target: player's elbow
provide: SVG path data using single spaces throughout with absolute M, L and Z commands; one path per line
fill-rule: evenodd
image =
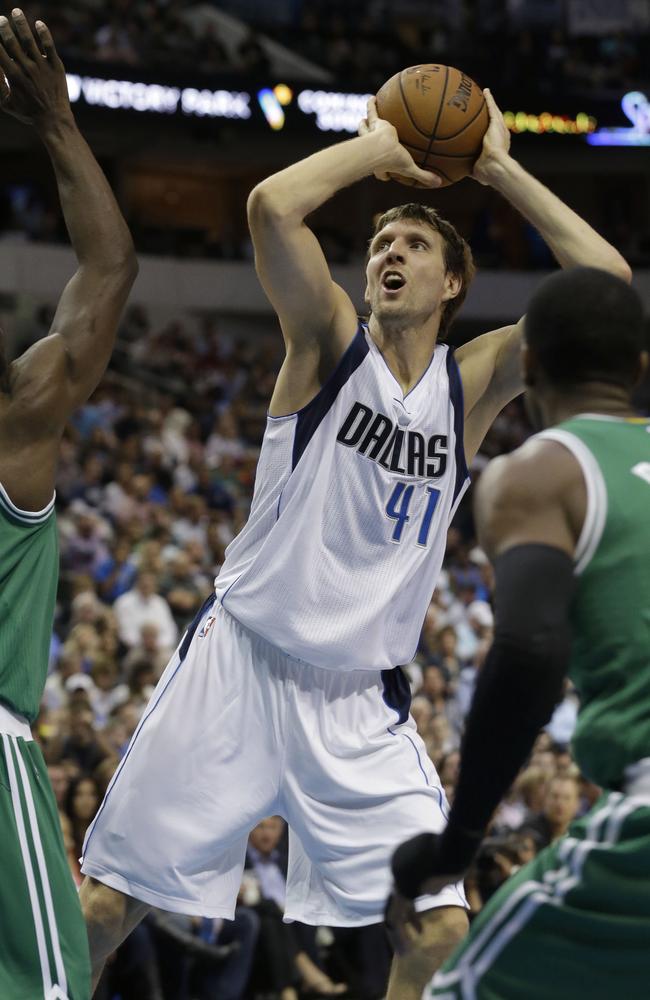
M 252 231 L 263 226 L 273 225 L 287 220 L 291 217 L 293 210 L 286 193 L 273 184 L 271 177 L 257 185 L 251 192 L 247 201 L 247 216 L 249 225 Z
M 610 260 L 608 261 L 605 269 L 628 284 L 631 284 L 633 277 L 633 273 L 630 266 L 623 256 L 615 250 Z
M 631 267 L 623 257 L 620 257 L 616 272 L 617 276 L 619 277 L 628 284 L 632 284 L 633 274 Z

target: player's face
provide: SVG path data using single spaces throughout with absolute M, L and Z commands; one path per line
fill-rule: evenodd
M 429 226 L 412 220 L 401 220 L 385 226 L 372 240 L 366 272 L 367 282 L 366 299 L 374 316 L 381 322 L 390 322 L 394 317 L 409 322 L 424 322 L 441 309 L 442 303 L 458 293 L 459 281 L 446 273 L 441 236 Z

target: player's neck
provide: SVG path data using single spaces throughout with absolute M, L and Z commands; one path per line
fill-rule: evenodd
M 415 386 L 429 366 L 436 345 L 439 324 L 437 319 L 430 319 L 424 324 L 411 324 L 379 322 L 375 316 L 371 314 L 368 325 L 369 333 L 382 355 L 391 372 L 405 394 Z
M 625 418 L 636 416 L 630 401 L 629 395 L 623 387 L 601 383 L 586 383 L 570 393 L 550 395 L 546 402 L 546 426 L 555 425 L 578 415 L 588 413 Z

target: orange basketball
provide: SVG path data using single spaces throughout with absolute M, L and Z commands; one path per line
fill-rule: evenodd
M 456 182 L 470 173 L 481 151 L 483 138 L 489 123 L 488 109 L 482 91 L 470 77 L 455 68 L 436 64 L 424 64 L 407 68 L 391 77 L 376 94 L 378 115 L 396 128 L 400 141 L 410 152 L 418 166 L 434 171 L 441 177 L 443 186 Z M 414 184 L 412 179 L 396 178 L 408 184 Z

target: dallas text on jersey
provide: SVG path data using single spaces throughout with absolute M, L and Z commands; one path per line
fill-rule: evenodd
M 438 478 L 444 475 L 447 463 L 448 435 L 434 434 L 427 439 L 417 431 L 403 430 L 383 413 L 374 411 L 363 403 L 356 401 L 351 408 L 337 435 L 337 441 L 345 446 L 355 448 L 358 452 L 379 464 L 388 471 L 414 477 Z

